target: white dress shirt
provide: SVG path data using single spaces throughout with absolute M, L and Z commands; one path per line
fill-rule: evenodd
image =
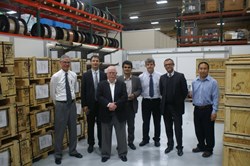
M 62 69 L 57 72 L 51 77 L 50 86 L 50 94 L 51 98 L 54 102 L 57 101 L 65 101 L 67 100 L 65 84 L 65 71 L 63 71 Z M 68 79 L 71 93 L 72 99 L 75 99 L 75 91 L 77 84 L 77 76 L 75 72 L 69 70 L 68 73 Z
M 141 96 L 144 98 L 152 99 L 156 98 L 160 98 L 160 94 L 159 85 L 160 76 L 162 75 L 160 72 L 154 71 L 152 74 L 154 89 L 154 96 L 151 98 L 149 94 L 149 85 L 150 77 L 150 73 L 149 73 L 146 71 L 139 75 L 140 81 L 141 81 L 142 91 Z

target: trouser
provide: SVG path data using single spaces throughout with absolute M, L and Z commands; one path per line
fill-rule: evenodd
M 153 115 L 154 129 L 154 136 L 153 140 L 157 142 L 161 141 L 160 140 L 160 136 L 161 128 L 160 124 L 161 124 L 160 104 L 161 100 L 158 98 L 156 99 L 143 99 L 142 102 L 142 110 L 143 128 L 143 140 L 147 142 L 148 142 L 150 138 L 149 136 L 150 122 L 151 114 Z
M 64 135 L 66 128 L 67 127 L 68 127 L 69 135 L 69 154 L 73 154 L 77 153 L 76 149 L 77 141 L 77 130 L 76 125 L 77 125 L 76 121 L 77 117 L 76 110 L 76 106 L 75 102 L 70 103 L 62 102 L 57 101 L 55 107 L 55 139 L 54 143 L 55 153 L 55 158 L 61 158 L 62 156 L 62 147 Z
M 129 101 L 126 103 L 127 119 L 127 124 L 128 140 L 128 144 L 132 144 L 133 143 L 135 138 L 134 134 L 135 128 L 135 111 L 133 109 L 133 101 Z

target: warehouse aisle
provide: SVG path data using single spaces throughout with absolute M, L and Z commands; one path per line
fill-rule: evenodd
M 200 155 L 203 153 L 192 153 L 192 148 L 196 147 L 197 142 L 194 131 L 193 120 L 193 107 L 191 103 L 186 103 L 186 112 L 183 117 L 183 135 L 184 155 L 181 157 L 178 156 L 176 150 L 171 151 L 169 154 L 164 154 L 164 151 L 167 145 L 167 140 L 163 123 L 163 119 L 162 118 L 161 145 L 159 148 L 155 147 L 152 139 L 151 138 L 150 143 L 143 147 L 139 147 L 139 144 L 142 138 L 142 120 L 141 116 L 140 107 L 136 118 L 136 123 L 135 144 L 137 148 L 135 151 L 128 148 L 128 162 L 122 162 L 119 158 L 117 154 L 116 147 L 116 139 L 113 131 L 113 138 L 112 155 L 110 159 L 106 163 L 102 163 L 99 149 L 95 148 L 94 152 L 90 154 L 86 151 L 88 146 L 86 140 L 81 140 L 78 144 L 78 151 L 83 154 L 83 159 L 77 159 L 69 156 L 66 149 L 64 152 L 61 166 L 79 166 L 86 165 L 95 166 L 104 165 L 115 166 L 119 165 L 121 166 L 125 165 L 134 166 L 187 166 L 185 165 L 194 166 L 222 166 L 222 153 L 223 141 L 222 143 L 223 129 L 224 125 L 221 123 L 216 123 L 215 128 L 216 144 L 214 150 L 214 154 L 208 158 L 204 158 Z M 40 160 L 32 164 L 35 166 L 52 166 L 56 165 L 54 162 L 54 156 L 49 154 L 48 158 Z M 153 127 L 151 122 L 150 137 L 153 138 Z

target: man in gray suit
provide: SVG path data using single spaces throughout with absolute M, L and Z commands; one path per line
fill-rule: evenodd
M 123 62 L 122 66 L 124 75 L 118 77 L 118 80 L 125 82 L 127 90 L 128 97 L 128 101 L 126 103 L 127 120 L 128 130 L 128 146 L 133 150 L 137 149 L 136 148 L 136 147 L 133 143 L 135 136 L 134 137 L 135 125 L 135 114 L 137 113 L 138 107 L 138 102 L 137 98 L 141 93 L 142 90 L 140 80 L 137 76 L 133 76 L 132 73 L 132 62 L 127 60 Z

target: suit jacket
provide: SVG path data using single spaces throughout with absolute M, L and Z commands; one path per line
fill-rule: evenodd
M 95 101 L 95 95 L 94 82 L 92 74 L 92 70 L 88 70 L 88 71 L 84 73 L 82 77 L 81 88 L 81 101 L 82 107 L 87 106 L 88 106 L 89 110 L 91 111 L 93 107 L 94 104 L 96 104 Z M 106 74 L 102 71 L 99 70 L 99 82 L 103 81 L 101 80 L 106 80 L 107 78 Z
M 115 84 L 114 95 L 114 101 L 112 101 L 111 91 L 109 83 L 106 79 L 98 84 L 98 88 L 97 95 L 98 100 L 100 109 L 99 111 L 101 120 L 101 122 L 105 123 L 109 123 L 111 121 L 113 113 L 114 114 L 115 114 L 120 122 L 124 122 L 126 120 L 127 116 L 126 111 L 124 108 L 124 106 L 127 100 L 127 96 L 126 85 L 124 82 L 117 80 Z M 109 111 L 107 105 L 112 102 L 116 102 L 117 107 L 115 111 Z
M 133 100 L 133 110 L 136 114 L 137 113 L 138 107 L 138 102 L 137 97 L 140 96 L 140 95 L 142 91 L 141 83 L 139 78 L 135 76 L 132 75 L 131 79 L 132 83 L 132 93 L 134 94 L 135 98 Z M 120 76 L 117 79 L 123 82 L 124 82 L 124 75 Z
M 173 81 L 173 98 L 176 111 L 178 111 L 183 114 L 184 114 L 184 101 L 188 93 L 187 84 L 184 74 L 174 71 L 174 75 L 172 76 L 171 81 Z M 167 84 L 167 80 L 168 76 L 167 73 L 160 77 L 160 92 L 162 96 L 161 107 L 161 114 L 163 114 L 165 110 L 166 103 L 167 89 L 166 91 L 168 85 Z

